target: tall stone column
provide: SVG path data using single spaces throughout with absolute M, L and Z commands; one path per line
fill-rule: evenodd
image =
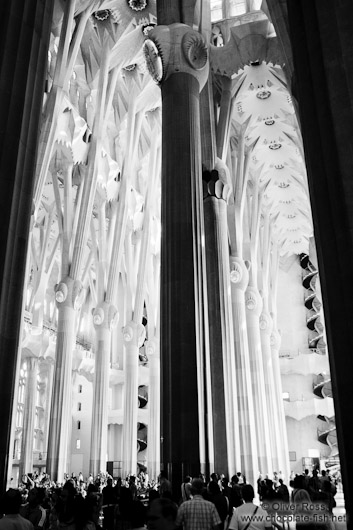
M 255 421 L 257 437 L 257 444 L 259 463 L 259 470 L 263 473 L 270 473 L 273 471 L 269 427 L 269 423 L 263 368 L 260 331 L 259 324 L 259 319 L 262 309 L 262 300 L 260 295 L 258 289 L 253 286 L 248 286 L 245 293 L 246 314 L 249 346 L 250 368 L 252 380 L 252 387 L 256 414 Z
M 237 470 L 241 469 L 240 445 L 237 394 L 237 383 L 235 362 L 232 310 L 229 288 L 230 282 L 228 241 L 227 208 L 227 200 L 231 189 L 218 176 L 218 171 L 213 171 L 211 180 L 204 183 L 205 246 L 206 250 L 209 327 L 211 382 L 213 427 L 214 463 L 216 471 L 226 470 L 230 476 Z M 205 172 L 204 179 L 209 174 Z
M 241 465 L 241 469 L 245 474 L 249 483 L 255 484 L 258 477 L 259 468 L 254 406 L 254 400 L 251 377 L 248 336 L 246 321 L 245 293 L 249 280 L 249 274 L 244 260 L 238 257 L 230 256 L 230 272 L 232 307 L 236 368 L 237 394 L 237 399 L 239 414 L 240 447 Z
M 74 281 L 71 277 L 66 277 L 57 285 L 55 294 L 58 310 L 58 323 L 55 366 L 48 441 L 47 470 L 52 480 L 62 481 L 67 469 L 67 455 L 70 442 L 69 436 L 71 431 L 72 411 L 72 359 L 76 333 L 76 317 L 82 285 L 80 281 Z
M 272 359 L 274 383 L 276 391 L 275 398 L 276 396 L 278 413 L 277 420 L 277 428 L 281 442 L 278 447 L 279 469 L 285 478 L 285 481 L 288 482 L 290 473 L 288 442 L 288 440 L 284 408 L 282 392 L 282 385 L 279 358 L 279 353 L 281 341 L 280 335 L 276 327 L 274 326 L 272 331 L 270 340 Z
M 221 193 L 219 199 L 215 188 L 218 183 L 219 192 L 223 192 L 223 184 L 218 179 L 215 183 L 212 179 L 208 183 L 204 181 L 204 207 L 205 229 L 205 240 L 207 272 L 208 313 L 209 325 L 210 360 L 210 369 L 212 408 L 210 412 L 213 422 L 214 467 L 216 471 L 228 470 L 228 457 L 234 457 L 234 447 L 228 448 L 232 451 L 228 454 L 227 434 L 226 395 L 224 358 L 228 349 L 226 333 L 227 328 L 224 302 L 221 298 L 224 291 L 224 278 L 222 274 L 222 233 L 224 229 L 227 235 L 227 225 L 221 227 L 220 202 L 226 205 Z
M 53 4 L 53 0 L 15 0 L 10 3 L 2 2 L 0 9 L 0 27 L 2 38 L 0 54 L 0 112 L 2 125 L 0 133 L 0 188 L 1 192 L 0 225 L 1 229 L 0 262 L 1 293 L 0 302 L 0 422 L 1 426 L 0 439 L 0 493 L 5 492 L 10 451 L 11 421 L 15 392 L 19 337 L 20 328 L 28 236 L 33 194 L 34 173 L 47 63 L 47 54 L 50 32 Z
M 49 358 L 48 357 L 47 361 L 47 374 L 46 378 L 45 399 L 45 406 L 44 429 L 44 434 L 43 441 L 44 451 L 47 451 L 48 439 L 49 435 L 50 417 L 53 384 L 54 374 L 54 365 L 55 363 L 53 359 Z
M 271 346 L 271 335 L 273 327 L 272 319 L 266 307 L 266 303 L 265 300 L 263 304 L 264 308 L 260 316 L 259 326 L 260 330 L 262 356 L 265 390 L 265 396 L 266 400 L 269 424 L 269 430 L 271 447 L 272 465 L 270 472 L 279 471 L 279 454 L 280 434 L 278 427 L 278 412 L 276 394 L 276 389 L 273 370 Z
M 353 359 L 351 353 L 353 346 L 353 209 L 352 191 L 353 153 L 349 147 L 353 136 L 352 35 L 352 8 L 350 0 L 335 2 L 312 2 L 287 0 L 289 34 L 292 46 L 295 77 L 293 92 L 298 102 L 308 176 L 308 180 L 317 247 L 330 361 L 330 370 L 334 400 L 338 443 L 344 491 L 348 530 L 353 529 L 353 488 L 352 481 L 353 471 L 351 423 L 353 415 L 352 385 Z
M 24 473 L 33 472 L 33 459 L 34 437 L 35 420 L 36 410 L 37 385 L 38 365 L 38 358 L 32 355 L 25 358 L 27 366 L 27 377 L 25 394 L 23 420 L 21 448 L 21 461 L 19 475 L 21 478 Z
M 130 474 L 136 474 L 137 464 L 137 429 L 138 407 L 138 376 L 139 348 L 143 343 L 145 335 L 145 330 L 144 325 L 131 321 L 124 327 L 123 332 L 125 354 L 124 357 L 124 394 L 123 417 L 124 421 L 123 428 L 123 446 L 122 450 L 123 458 L 122 470 L 123 476 Z
M 195 475 L 200 472 L 201 459 L 207 458 L 207 439 L 205 435 L 206 415 L 202 385 L 204 378 L 200 368 L 203 361 L 201 294 L 202 281 L 199 264 L 202 240 L 200 233 L 202 214 L 201 167 L 201 143 L 199 101 L 199 94 L 208 77 L 207 48 L 201 35 L 184 24 L 175 23 L 168 26 L 159 26 L 150 33 L 150 39 L 146 41 L 145 48 L 150 70 L 155 79 L 161 83 L 162 93 L 162 198 L 161 220 L 162 224 L 161 259 L 161 400 L 163 404 L 162 422 L 163 460 L 177 496 L 184 473 Z M 158 52 L 158 47 L 162 52 L 162 58 Z
M 161 405 L 160 400 L 160 361 L 159 342 L 156 337 L 154 337 L 145 343 L 146 352 L 149 362 L 149 374 L 148 397 L 148 428 L 147 449 L 149 466 L 148 471 L 149 476 L 153 479 L 157 478 L 160 471 L 160 409 Z
M 93 321 L 96 333 L 96 344 L 95 367 L 93 387 L 93 398 L 92 417 L 91 436 L 90 459 L 90 470 L 95 477 L 99 472 L 106 470 L 107 454 L 108 407 L 110 366 L 111 336 L 111 330 L 116 324 L 119 316 L 116 308 L 111 304 L 104 302 L 94 309 L 93 316 Z

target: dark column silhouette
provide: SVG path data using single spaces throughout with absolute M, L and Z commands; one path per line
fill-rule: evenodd
M 35 162 L 46 72 L 48 47 L 53 5 L 52 0 L 11 0 L 11 2 L 2 2 L 0 9 L 0 243 L 0 275 L 1 281 L 0 318 L 0 488 L 3 492 L 6 487 L 8 464 L 12 449 L 9 447 L 15 383 L 26 257 L 33 192 Z
M 333 1 L 288 0 L 288 20 L 294 60 L 294 76 L 293 93 L 298 100 L 307 168 L 327 331 L 337 430 L 346 508 L 348 529 L 353 528 L 352 495 L 353 460 L 351 456 L 352 439 L 351 426 L 353 414 L 352 386 L 353 358 L 353 174 L 353 42 L 352 38 L 353 16 L 351 0 Z

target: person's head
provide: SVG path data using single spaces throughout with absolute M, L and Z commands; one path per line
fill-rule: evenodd
M 108 477 L 107 482 L 107 486 L 112 486 L 113 482 L 113 479 L 110 477 Z
M 322 477 L 325 477 L 326 475 L 326 471 L 324 468 L 321 472 Z
M 279 481 L 280 485 L 283 485 L 283 479 L 280 478 Z
M 141 501 L 137 500 L 136 500 L 132 502 L 131 518 L 130 520 L 132 529 L 138 528 L 144 526 L 146 521 L 146 512 L 147 512 L 146 508 L 142 503 Z
M 254 498 L 254 490 L 252 485 L 250 484 L 245 484 L 242 489 L 242 496 L 245 503 L 250 502 L 252 502 Z
M 204 487 L 204 484 L 202 480 L 198 478 L 194 478 L 191 483 L 191 491 L 193 495 L 201 495 Z
M 165 498 L 161 498 L 159 499 L 155 499 L 151 504 L 147 516 L 147 528 L 150 530 L 175 530 L 175 523 L 178 509 L 176 504 L 172 500 Z
M 220 493 L 220 489 L 218 484 L 216 483 L 218 482 L 210 481 L 208 485 L 208 490 L 211 496 L 212 496 L 216 495 Z
M 68 480 L 64 485 L 62 489 L 61 496 L 62 501 L 65 502 L 71 501 L 75 496 L 76 494 L 76 489 L 72 481 Z
M 312 473 L 312 476 L 315 477 L 319 474 L 318 473 L 317 469 L 314 469 Z
M 219 478 L 217 474 L 216 473 L 212 473 L 210 477 L 211 479 L 211 481 L 217 482 Z
M 304 470 L 305 475 L 309 475 L 309 470 L 307 469 Z
M 184 479 L 185 484 L 186 483 L 190 483 L 191 481 L 191 476 L 187 475 L 186 475 Z
M 166 471 L 165 470 L 161 470 L 159 475 L 159 479 L 168 480 L 168 476 Z
M 90 483 L 87 488 L 87 495 L 91 494 L 92 493 L 97 493 L 99 492 L 99 488 L 97 484 Z
M 294 489 L 302 489 L 303 487 L 303 476 L 299 475 L 297 475 L 294 477 L 293 484 Z
M 22 503 L 22 499 L 21 492 L 16 489 L 11 488 L 6 491 L 2 498 L 1 507 L 2 511 L 5 515 L 12 514 L 18 514 Z
M 239 479 L 237 475 L 233 475 L 231 479 L 231 481 L 233 484 L 237 484 L 239 483 Z

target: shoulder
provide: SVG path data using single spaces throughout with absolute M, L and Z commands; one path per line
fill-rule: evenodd
M 22 527 L 22 528 L 26 528 L 26 529 L 30 530 L 34 529 L 33 523 L 26 519 L 20 515 L 19 516 L 20 523 Z

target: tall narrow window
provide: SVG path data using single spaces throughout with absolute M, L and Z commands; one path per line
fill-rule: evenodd
M 78 393 L 82 393 L 82 386 L 80 383 L 78 386 Z
M 82 406 L 81 402 L 78 402 L 78 411 L 81 411 Z
M 231 0 L 230 3 L 230 16 L 236 16 L 241 15 L 247 12 L 247 5 L 245 0 Z
M 81 429 L 81 421 L 77 421 L 77 429 Z

